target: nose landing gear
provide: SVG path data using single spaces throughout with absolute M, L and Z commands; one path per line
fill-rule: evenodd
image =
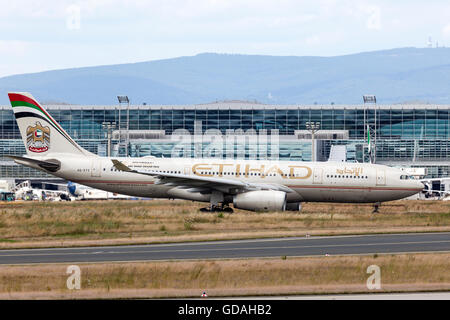
M 379 208 L 381 205 L 381 203 L 380 202 L 376 202 L 374 205 L 374 211 L 373 209 L 372 214 L 380 213 L 379 212 Z

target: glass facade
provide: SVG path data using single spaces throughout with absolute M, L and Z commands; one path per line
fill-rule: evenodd
M 320 132 L 331 133 L 325 137 L 316 136 L 316 152 L 318 160 L 327 161 L 331 145 L 347 145 L 347 161 L 367 162 L 366 128 L 369 124 L 373 131 L 371 136 L 376 142 L 376 163 L 422 167 L 428 167 L 429 177 L 449 175 L 450 157 L 450 106 L 440 105 L 411 105 L 347 106 L 266 105 L 248 102 L 232 101 L 200 105 L 178 106 L 131 106 L 128 113 L 126 107 L 112 106 L 88 106 L 58 105 L 46 106 L 48 111 L 81 146 L 94 153 L 106 156 L 107 144 L 106 132 L 101 124 L 105 122 L 115 122 L 118 128 L 113 132 L 112 155 L 123 152 L 118 146 L 118 129 L 120 124 L 123 141 L 128 123 L 130 135 L 128 153 L 132 156 L 144 156 L 148 155 L 170 157 L 179 144 L 172 134 L 179 134 L 180 129 L 186 135 L 210 133 L 223 139 L 223 146 L 211 153 L 209 143 L 201 142 L 200 153 L 195 147 L 195 137 L 190 140 L 182 153 L 175 152 L 178 156 L 230 156 L 241 158 L 254 158 L 257 147 L 250 142 L 241 148 L 229 147 L 230 140 L 234 146 L 239 144 L 237 137 L 247 134 L 258 135 L 265 131 L 269 134 L 279 133 L 277 155 L 280 160 L 312 161 L 311 140 L 298 137 L 298 133 L 306 130 L 306 121 L 320 122 Z M 11 107 L 4 106 L 0 108 L 0 145 L 1 177 L 17 177 L 23 178 L 47 176 L 35 170 L 23 168 L 6 159 L 3 155 L 23 155 L 25 151 Z M 345 139 L 333 133 L 345 132 Z M 270 137 L 266 149 L 271 149 Z M 262 158 L 257 151 L 256 158 Z

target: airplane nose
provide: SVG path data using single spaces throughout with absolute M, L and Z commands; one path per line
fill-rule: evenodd
M 416 181 L 417 188 L 421 190 L 418 191 L 422 191 L 426 189 L 426 185 L 422 182 L 420 181 Z

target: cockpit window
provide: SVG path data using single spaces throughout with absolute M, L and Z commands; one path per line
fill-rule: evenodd
M 400 178 L 402 180 L 413 180 L 414 178 L 413 176 L 403 175 L 401 175 Z

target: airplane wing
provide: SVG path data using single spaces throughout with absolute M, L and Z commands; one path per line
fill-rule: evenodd
M 138 171 L 130 168 L 118 160 L 113 159 L 112 161 L 116 169 L 122 171 L 155 177 L 159 180 L 154 183 L 157 184 L 184 188 L 192 192 L 200 192 L 210 190 L 212 189 L 227 193 L 235 193 L 238 191 L 270 190 L 283 191 L 289 193 L 296 192 L 285 186 L 277 184 L 270 184 L 248 183 L 237 180 L 222 178 L 205 177 L 193 175 L 176 174 L 156 172 Z

